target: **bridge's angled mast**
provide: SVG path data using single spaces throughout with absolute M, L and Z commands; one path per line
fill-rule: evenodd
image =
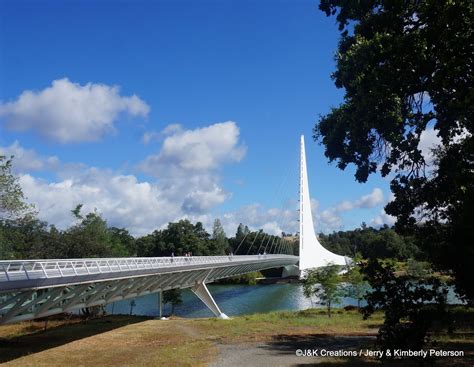
M 299 267 L 300 271 L 308 269 L 320 267 L 328 265 L 329 263 L 339 265 L 346 265 L 346 260 L 344 256 L 335 254 L 329 251 L 321 245 L 317 238 L 314 230 L 314 226 L 311 208 L 311 202 L 309 190 L 304 139 L 302 134 L 301 139 L 300 176 L 299 217 L 299 252 L 300 256 Z
M 304 233 L 303 218 L 303 214 L 305 207 L 303 194 L 305 189 L 303 183 L 304 177 L 306 173 L 306 163 L 305 154 L 304 137 L 305 136 L 301 135 L 300 152 L 300 167 L 299 190 L 299 254 L 301 254 L 304 244 Z

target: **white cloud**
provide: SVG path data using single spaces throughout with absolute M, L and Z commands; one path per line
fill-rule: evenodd
M 97 209 L 111 225 L 128 228 L 134 235 L 142 235 L 166 226 L 168 222 L 188 218 L 193 221 L 201 221 L 210 231 L 215 215 L 211 214 L 213 209 L 232 196 L 221 186 L 217 170 L 226 163 L 240 160 L 245 152 L 239 139 L 239 133 L 237 125 L 231 121 L 194 130 L 186 130 L 176 126 L 167 130 L 162 149 L 156 154 L 158 158 L 155 174 L 159 181 L 141 181 L 134 175 L 117 173 L 111 170 L 98 169 L 80 164 L 65 164 L 52 157 L 43 157 L 33 151 L 23 148 L 17 141 L 5 149 L 22 153 L 24 160 L 22 172 L 50 168 L 46 162 L 55 160 L 57 179 L 51 182 L 23 173 L 21 177 L 21 183 L 30 202 L 34 203 L 39 211 L 39 217 L 64 229 L 74 221 L 70 212 L 78 203 L 83 203 L 85 212 Z M 288 203 L 282 208 L 265 208 L 258 204 L 248 205 L 219 216 L 228 235 L 232 236 L 241 221 L 253 230 L 263 229 L 271 234 L 295 233 L 299 230 L 296 200 Z M 376 187 L 372 192 L 353 201 L 344 201 L 335 206 L 320 212 L 318 200 L 311 201 L 316 232 L 324 232 L 341 229 L 343 225 L 340 213 L 357 208 L 370 208 L 379 204 L 383 199 L 383 192 Z M 200 146 L 196 151 L 206 150 L 210 155 L 204 163 L 196 164 L 196 155 L 187 153 L 196 145 Z
M 147 233 L 169 221 L 174 220 L 182 215 L 179 206 L 172 201 L 172 197 L 166 195 L 158 186 L 145 182 L 139 182 L 134 176 L 114 175 L 93 169 L 85 175 L 52 183 L 27 175 L 22 175 L 19 180 L 29 201 L 34 203 L 39 211 L 39 217 L 64 229 L 73 223 L 73 219 L 69 212 L 79 203 L 84 203 L 84 213 L 97 209 L 111 225 L 128 228 L 132 233 L 139 235 Z
M 439 133 L 433 128 L 427 128 L 422 132 L 420 136 L 420 140 L 418 146 L 428 166 L 433 166 L 434 160 L 433 149 L 441 145 L 443 140 L 437 135 Z M 451 141 L 453 143 L 458 143 L 471 135 L 466 128 L 459 129 L 459 133 L 454 136 Z
M 324 210 L 319 214 L 313 212 L 313 218 L 315 218 L 317 232 L 326 232 L 336 230 L 341 230 L 343 227 L 343 220 L 340 214 L 346 212 L 356 209 L 365 209 L 372 208 L 384 203 L 384 198 L 383 191 L 379 188 L 374 188 L 371 193 L 364 195 L 353 201 L 345 200 L 334 206 Z
M 224 202 L 229 196 L 217 183 L 217 179 L 211 175 L 206 177 L 193 177 L 186 181 L 184 184 L 186 188 L 191 188 L 184 198 L 182 205 L 183 212 L 191 214 L 196 214 L 203 213 Z M 184 189 L 183 192 L 187 192 Z
M 11 146 L 3 147 L 0 146 L 0 154 L 7 157 L 14 156 L 13 163 L 13 168 L 15 172 L 23 172 L 55 169 L 59 164 L 59 159 L 55 156 L 44 157 L 38 154 L 32 149 L 26 149 L 21 146 L 17 140 L 10 145 Z
M 279 235 L 283 231 L 287 233 L 295 233 L 299 231 L 298 215 L 296 202 L 291 202 L 284 208 L 265 208 L 258 204 L 249 205 L 242 207 L 237 210 L 223 214 L 220 218 L 228 235 L 234 235 L 237 226 L 241 222 L 248 226 L 252 230 L 263 229 L 269 233 Z M 344 224 L 341 215 L 342 212 L 352 210 L 358 208 L 371 208 L 383 203 L 383 193 L 381 189 L 375 188 L 370 194 L 365 195 L 354 201 L 344 201 L 337 205 L 321 211 L 319 202 L 315 199 L 311 199 L 311 207 L 313 216 L 313 220 L 316 232 L 329 232 L 342 229 Z
M 155 131 L 149 131 L 145 132 L 142 136 L 142 143 L 146 145 L 153 141 L 159 141 L 160 139 L 169 135 L 172 135 L 183 131 L 182 125 L 178 124 L 170 124 L 165 127 L 161 132 Z
M 330 209 L 328 209 L 321 212 L 320 217 L 321 225 L 317 232 L 325 232 L 329 231 L 342 229 L 342 219 L 339 215 L 337 211 Z
M 73 219 L 69 212 L 79 203 L 84 204 L 84 212 L 89 212 L 96 209 L 100 212 L 110 225 L 128 228 L 134 235 L 142 235 L 164 226 L 169 222 L 186 217 L 195 220 L 202 220 L 202 215 L 213 207 L 223 202 L 227 196 L 223 189 L 215 183 L 209 188 L 204 181 L 180 182 L 169 185 L 162 185 L 145 181 L 139 181 L 134 175 L 122 175 L 109 171 L 89 168 L 56 182 L 50 182 L 25 174 L 20 176 L 20 182 L 29 202 L 34 203 L 39 212 L 39 217 L 64 229 L 73 223 Z
M 263 229 L 265 232 L 276 235 L 280 235 L 282 231 L 289 233 L 296 233 L 298 230 L 298 216 L 296 208 L 265 208 L 258 204 L 250 204 L 242 207 L 234 211 L 223 214 L 220 218 L 226 232 L 229 236 L 233 236 L 238 226 L 241 222 L 252 230 L 256 230 Z
M 133 116 L 147 117 L 150 107 L 136 95 L 128 96 L 120 96 L 118 86 L 109 86 L 104 84 L 88 83 L 84 87 L 65 78 L 53 81 L 51 86 L 39 91 L 25 90 L 16 101 L 0 104 L 0 116 L 6 120 L 6 127 L 11 130 L 18 131 L 33 130 L 50 139 L 62 143 L 89 141 L 96 141 L 108 133 L 114 131 L 114 123 L 122 112 Z
M 394 225 L 396 221 L 396 217 L 394 217 L 388 214 L 382 209 L 376 217 L 372 219 L 369 223 L 373 226 L 378 227 L 382 226 L 386 224 L 389 226 L 393 226 Z
M 427 164 L 430 165 L 433 163 L 434 157 L 432 151 L 435 147 L 441 144 L 441 138 L 437 136 L 437 131 L 432 128 L 428 128 L 422 132 L 420 136 L 420 140 L 418 146 Z
M 239 143 L 239 129 L 235 122 L 230 121 L 222 123 L 217 123 L 206 127 L 193 130 L 184 130 L 177 125 L 171 125 L 164 129 L 164 133 L 168 135 L 165 139 L 160 153 L 148 156 L 139 166 L 141 170 L 151 175 L 158 177 L 167 177 L 186 176 L 192 173 L 197 173 L 210 171 L 227 162 L 237 162 L 241 160 L 245 154 L 246 150 L 244 146 Z
M 356 208 L 372 208 L 383 203 L 384 202 L 384 198 L 383 191 L 379 188 L 374 188 L 372 192 L 370 194 L 362 196 L 360 199 L 356 200 L 355 205 Z
M 265 208 L 259 204 L 253 204 L 242 207 L 234 211 L 223 214 L 220 218 L 228 235 L 234 235 L 236 228 L 240 222 L 248 226 L 252 230 L 264 229 L 268 233 L 279 235 L 283 231 L 287 233 L 295 233 L 299 231 L 298 215 L 296 202 L 289 203 L 285 208 Z M 371 208 L 383 203 L 383 193 L 381 189 L 375 188 L 370 194 L 365 195 L 354 201 L 344 201 L 337 205 L 321 211 L 319 201 L 311 198 L 311 206 L 313 217 L 313 221 L 316 233 L 323 232 L 329 232 L 343 229 L 344 223 L 340 213 L 359 208 Z
M 148 131 L 150 132 L 145 132 L 142 136 L 142 142 L 145 146 L 153 140 L 157 138 L 160 134 L 156 132 L 152 131 Z
M 352 210 L 358 208 L 372 208 L 383 203 L 384 199 L 383 191 L 379 188 L 374 188 L 370 194 L 365 195 L 354 201 L 343 201 L 331 209 L 333 211 L 338 213 Z
M 110 170 L 88 167 L 82 164 L 67 164 L 57 161 L 56 180 L 49 182 L 24 173 L 20 177 L 20 182 L 29 201 L 35 204 L 40 218 L 65 229 L 74 221 L 70 212 L 77 204 L 83 203 L 85 213 L 97 209 L 111 225 L 128 228 L 134 235 L 142 235 L 164 226 L 169 222 L 185 218 L 195 221 L 203 221 L 210 230 L 213 219 L 209 213 L 216 206 L 224 202 L 231 195 L 220 186 L 220 179 L 215 171 L 228 161 L 235 161 L 242 157 L 244 150 L 240 144 L 237 124 L 229 122 L 195 130 L 169 129 L 161 150 L 157 155 L 160 159 L 160 168 L 166 177 L 160 177 L 159 182 L 141 181 L 134 175 L 121 174 Z M 33 171 L 45 166 L 46 159 L 41 157 L 32 150 L 25 149 L 16 142 L 9 149 L 29 156 L 30 165 L 22 164 L 27 171 Z M 196 144 L 210 150 L 209 156 L 206 164 L 201 164 L 198 170 L 194 167 L 197 156 L 187 154 L 187 148 L 192 149 Z M 177 170 L 177 164 L 184 176 L 174 176 L 169 173 Z M 184 142 L 179 137 L 190 144 L 179 145 Z M 176 141 L 179 147 L 173 146 Z

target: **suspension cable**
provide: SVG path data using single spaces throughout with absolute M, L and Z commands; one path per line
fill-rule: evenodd
M 265 254 L 266 252 L 267 247 L 270 242 L 271 236 L 271 235 L 269 235 L 270 237 L 269 237 L 266 245 L 264 250 Z
M 256 240 L 260 233 L 260 231 L 258 231 L 257 234 L 254 239 L 252 243 L 249 247 L 247 252 L 247 256 L 249 254 L 250 250 L 253 246 L 256 241 Z
M 261 241 L 261 243 L 257 252 L 259 255 L 260 251 L 261 247 L 262 247 L 264 240 L 265 242 L 265 237 L 268 235 L 264 232 L 263 231 L 264 235 Z
M 235 252 L 236 255 L 238 251 L 238 250 L 242 244 L 243 243 L 250 232 L 251 231 L 247 232 L 237 248 Z

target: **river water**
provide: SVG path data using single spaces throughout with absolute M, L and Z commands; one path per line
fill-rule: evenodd
M 233 316 L 284 310 L 293 311 L 322 306 L 311 301 L 304 296 L 302 284 L 234 285 L 215 285 L 209 284 L 208 288 L 222 311 L 229 316 Z M 201 301 L 189 290 L 185 288 L 182 292 L 183 303 L 175 307 L 175 315 L 188 318 L 203 317 L 209 317 L 214 316 Z M 133 299 L 135 305 L 131 313 L 135 315 L 158 316 L 158 294 L 152 294 Z M 121 314 L 130 314 L 132 298 L 108 305 L 106 309 L 108 313 Z M 335 307 L 343 307 L 349 305 L 358 305 L 355 299 L 346 297 L 341 299 L 341 303 Z M 448 302 L 453 304 L 460 303 L 454 292 L 450 290 L 448 297 Z M 171 309 L 170 305 L 164 305 L 163 314 L 169 314 Z

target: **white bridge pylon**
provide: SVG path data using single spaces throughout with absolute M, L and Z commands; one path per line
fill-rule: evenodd
M 299 214 L 299 258 L 299 269 L 302 274 L 305 270 L 327 266 L 328 264 L 341 265 L 347 265 L 350 260 L 343 256 L 333 253 L 322 246 L 315 235 L 314 227 L 309 189 L 304 141 L 304 137 L 302 134 L 301 139 L 300 181 Z

